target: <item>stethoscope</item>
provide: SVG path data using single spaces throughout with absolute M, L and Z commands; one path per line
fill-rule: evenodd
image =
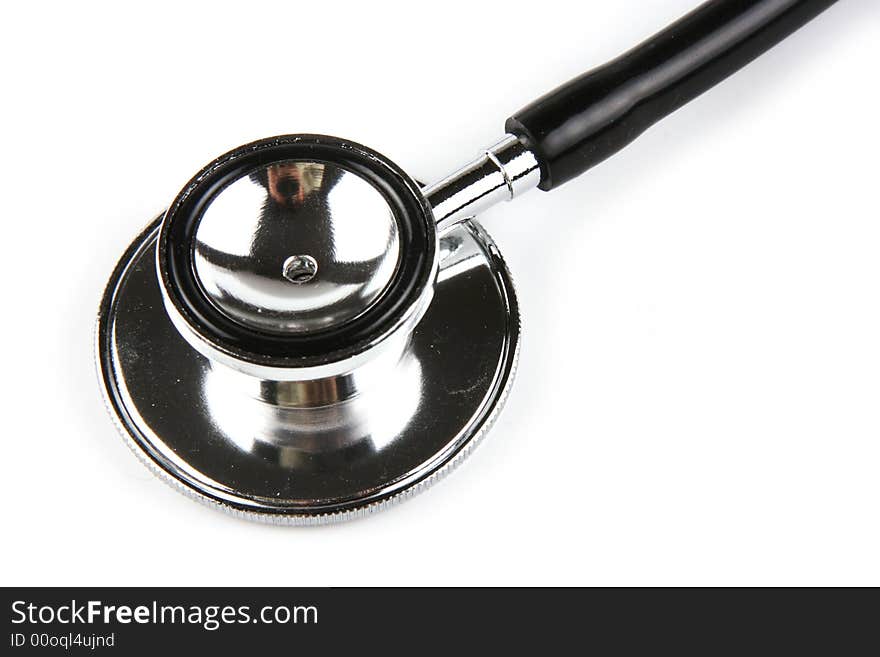
M 104 398 L 129 446 L 151 470 L 189 496 L 239 516 L 284 524 L 322 523 L 371 513 L 421 491 L 460 463 L 487 433 L 507 397 L 515 372 L 520 342 L 520 323 L 515 288 L 498 248 L 474 217 L 491 206 L 536 187 L 549 192 L 613 154 L 658 121 L 745 65 L 833 4 L 833 0 L 712 0 L 620 57 L 561 86 L 508 118 L 504 137 L 458 171 L 424 188 L 383 155 L 354 142 L 322 135 L 283 135 L 240 146 L 206 165 L 127 249 L 108 282 L 98 318 L 97 355 Z

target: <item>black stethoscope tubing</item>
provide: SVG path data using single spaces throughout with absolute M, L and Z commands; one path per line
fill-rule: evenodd
M 619 57 L 564 84 L 518 111 L 506 121 L 506 131 L 518 136 L 537 157 L 541 170 L 540 188 L 548 191 L 579 175 L 623 148 L 649 127 L 720 82 L 781 41 L 833 4 L 836 0 L 713 0 L 703 4 L 663 30 Z

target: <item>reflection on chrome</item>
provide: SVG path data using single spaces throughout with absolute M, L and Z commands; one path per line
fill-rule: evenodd
M 440 235 L 439 244 L 439 255 L 441 260 L 440 269 L 438 273 L 438 283 L 462 274 L 474 267 L 480 266 L 484 254 L 479 248 L 466 244 L 459 233 L 452 231 L 448 231 Z M 478 230 L 475 226 L 472 230 Z
M 333 459 L 336 454 L 353 450 L 378 453 L 394 442 L 418 408 L 422 391 L 421 370 L 418 360 L 410 354 L 382 373 L 383 381 L 379 384 L 373 381 L 345 400 L 323 405 L 309 405 L 310 396 L 332 393 L 337 387 L 350 387 L 355 384 L 342 378 L 311 382 L 270 382 L 257 380 L 220 365 L 213 365 L 205 371 L 203 388 L 204 404 L 218 431 L 241 450 L 288 468 L 320 468 L 323 458 Z
M 199 283 L 209 300 L 228 317 L 251 328 L 283 333 L 300 333 L 335 326 L 362 314 L 380 297 L 393 278 L 401 255 L 397 221 L 384 196 L 362 177 L 330 163 L 287 161 L 266 166 L 234 181 L 212 198 L 195 231 L 194 266 Z M 309 275 L 290 276 L 290 259 L 311 264 Z

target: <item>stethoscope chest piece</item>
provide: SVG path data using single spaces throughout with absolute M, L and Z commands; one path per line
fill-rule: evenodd
M 368 513 L 422 490 L 465 457 L 494 419 L 512 382 L 519 342 L 519 315 L 510 276 L 492 240 L 475 221 L 461 222 L 438 232 L 430 206 L 416 183 L 383 156 L 356 144 L 324 136 L 293 135 L 247 144 L 210 163 L 184 188 L 163 216 L 152 222 L 123 255 L 106 289 L 98 320 L 97 357 L 106 400 L 128 444 L 153 471 L 192 497 L 241 516 L 286 524 L 320 523 Z

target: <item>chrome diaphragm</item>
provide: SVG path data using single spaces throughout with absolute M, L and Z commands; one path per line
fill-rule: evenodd
M 402 257 L 398 227 L 393 211 L 379 190 L 360 176 L 332 163 L 289 160 L 266 164 L 232 182 L 207 204 L 193 236 L 193 263 L 198 283 L 210 302 L 231 319 L 254 329 L 282 334 L 308 333 L 343 324 L 365 312 L 387 290 Z

